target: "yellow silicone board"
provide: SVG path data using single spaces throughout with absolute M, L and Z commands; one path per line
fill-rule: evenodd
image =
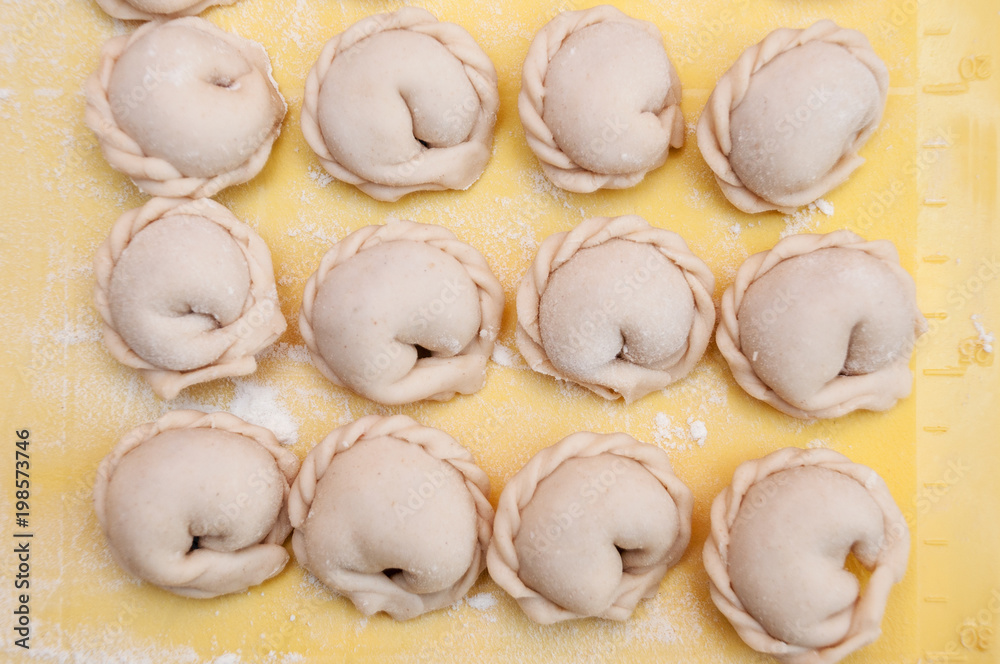
M 1000 616 L 997 366 L 980 341 L 969 315 L 978 313 L 986 330 L 1000 328 L 997 210 L 998 27 L 996 0 L 884 0 L 615 2 L 620 9 L 658 25 L 681 78 L 688 143 L 636 188 L 588 195 L 562 193 L 547 183 L 525 143 L 516 110 L 521 63 L 534 32 L 560 10 L 588 7 L 592 2 L 421 3 L 433 13 L 467 28 L 497 64 L 502 100 L 493 159 L 470 191 L 417 194 L 387 205 L 326 177 L 301 135 L 299 120 L 305 76 L 325 40 L 367 14 L 396 9 L 398 3 L 247 0 L 205 12 L 206 19 L 265 45 L 290 109 L 266 170 L 250 183 L 220 193 L 217 199 L 256 228 L 271 247 L 288 331 L 253 376 L 190 388 L 170 405 L 158 400 L 136 374 L 107 356 L 91 299 L 93 254 L 120 213 L 147 200 L 126 178 L 108 168 L 83 120 L 82 85 L 106 39 L 138 25 L 111 20 L 91 1 L 41 0 L 0 4 L 0 121 L 0 245 L 5 303 L 0 312 L 3 352 L 0 410 L 7 447 L 0 460 L 3 551 L 13 550 L 14 431 L 31 430 L 31 651 L 13 647 L 13 553 L 0 555 L 0 660 L 51 662 L 330 662 L 545 661 L 770 662 L 745 646 L 711 602 L 701 559 L 710 503 L 740 462 L 788 445 L 826 445 L 876 469 L 886 480 L 914 530 L 911 567 L 890 598 L 881 639 L 850 662 L 996 661 L 995 632 Z M 506 480 L 538 450 L 577 430 L 622 431 L 664 447 L 696 498 L 692 547 L 651 598 L 624 624 L 588 620 L 541 628 L 529 622 L 486 574 L 456 607 L 401 624 L 380 615 L 364 619 L 349 602 L 326 591 L 293 563 L 276 578 L 242 595 L 200 601 L 177 597 L 128 577 L 111 560 L 93 514 L 91 489 L 97 464 L 125 431 L 178 405 L 255 413 L 296 439 L 291 448 L 301 457 L 332 428 L 368 413 L 405 413 L 457 436 L 490 474 L 494 504 Z M 716 274 L 718 299 L 747 255 L 771 247 L 783 234 L 851 228 L 870 238 L 891 238 L 917 282 L 920 305 L 931 317 L 931 330 L 916 348 L 916 393 L 887 413 L 857 413 L 832 421 L 800 422 L 761 405 L 736 386 L 715 346 L 687 380 L 633 404 L 611 403 L 528 371 L 514 348 L 514 291 L 540 240 L 591 216 L 635 213 L 682 234 Z M 484 252 L 503 283 L 508 299 L 497 358 L 482 392 L 447 402 L 385 409 L 328 384 L 309 363 L 296 324 L 303 285 L 330 244 L 349 232 L 391 216 L 441 224 Z M 745 48 L 779 26 L 803 27 L 823 17 L 865 32 L 890 69 L 891 87 L 885 119 L 862 153 L 869 161 L 827 198 L 835 213 L 743 215 L 724 200 L 694 144 L 694 125 L 717 78 Z M 689 419 L 704 422 L 709 435 L 701 446 L 686 435 Z

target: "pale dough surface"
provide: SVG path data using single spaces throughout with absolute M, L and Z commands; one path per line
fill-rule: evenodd
M 712 600 L 749 646 L 791 664 L 832 664 L 878 638 L 890 588 L 901 580 L 907 567 L 910 540 L 907 524 L 881 476 L 833 450 L 786 448 L 738 466 L 731 484 L 712 502 L 711 531 L 702 555 L 710 579 Z M 858 579 L 843 567 L 849 553 L 872 572 L 862 594 Z
M 483 570 L 494 515 L 488 499 L 489 480 L 468 451 L 446 432 L 423 426 L 403 415 L 387 417 L 371 415 L 334 430 L 306 456 L 289 498 L 289 516 L 294 529 L 293 546 L 297 561 L 328 587 L 347 596 L 364 615 L 384 611 L 399 621 L 451 605 L 463 597 Z
M 531 620 L 543 624 L 584 617 L 596 617 L 625 621 L 642 598 L 653 596 L 667 571 L 683 555 L 690 539 L 692 492 L 674 474 L 665 451 L 621 433 L 601 434 L 580 431 L 537 453 L 506 485 L 499 500 L 492 541 L 487 560 L 491 577 L 516 600 Z
M 541 244 L 534 261 L 522 279 L 517 296 L 518 326 L 516 336 L 518 348 L 533 371 L 577 383 L 605 398 L 633 401 L 684 377 L 701 358 L 709 342 L 716 315 L 712 295 L 715 280 L 706 264 L 694 255 L 681 237 L 669 230 L 653 227 L 640 217 L 633 215 L 612 218 L 598 217 L 584 221 L 573 230 L 548 237 Z
M 328 251 L 306 285 L 300 315 L 300 330 L 315 364 L 328 379 L 373 400 L 390 405 L 423 400 L 448 400 L 457 393 L 471 394 L 484 385 L 486 366 L 498 334 L 503 310 L 503 289 L 481 254 L 442 227 L 392 219 L 385 226 L 367 226 L 347 236 Z
M 209 7 L 232 4 L 237 0 L 96 0 L 98 5 L 112 17 L 125 20 L 148 20 L 172 18 L 197 15 Z
M 265 243 L 250 227 L 235 218 L 224 206 L 207 199 L 190 200 L 155 198 L 121 216 L 96 254 L 94 265 L 96 284 L 94 292 L 95 304 L 103 320 L 105 345 L 116 360 L 139 370 L 161 398 L 171 399 L 187 386 L 220 378 L 251 373 L 257 368 L 254 355 L 274 342 L 287 326 L 278 303 L 270 252 Z
M 467 189 L 480 177 L 491 155 L 494 125 L 499 104 L 496 70 L 489 58 L 463 28 L 452 23 L 440 22 L 426 10 L 406 6 L 393 13 L 369 16 L 328 40 L 307 78 L 301 120 L 304 136 L 326 170 L 337 179 L 352 184 L 377 200 L 394 201 L 408 193 L 424 190 Z
M 141 190 L 155 196 L 200 198 L 211 196 L 224 188 L 250 180 L 264 167 L 287 107 L 271 74 L 270 59 L 260 44 L 224 31 L 200 17 L 186 17 L 165 22 L 151 21 L 130 34 L 112 38 L 102 48 L 99 68 L 86 80 L 86 123 L 95 133 L 109 165 L 129 176 Z
M 281 572 L 289 558 L 282 544 L 291 531 L 286 509 L 286 498 L 299 466 L 297 456 L 282 447 L 270 431 L 247 423 L 229 414 L 177 409 L 126 434 L 99 466 L 94 489 L 95 510 L 115 560 L 129 573 L 181 596 L 204 598 L 244 591 Z
M 749 394 L 790 415 L 801 418 L 836 418 L 858 409 L 886 410 L 910 393 L 913 379 L 908 363 L 917 338 L 926 330 L 926 322 L 917 307 L 914 281 L 900 265 L 895 247 L 886 240 L 868 242 L 850 231 L 842 230 L 823 235 L 805 234 L 786 237 L 770 250 L 752 256 L 739 268 L 735 281 L 723 296 L 717 342 L 737 381 Z
M 684 145 L 684 123 L 680 108 L 681 90 L 680 80 L 663 46 L 663 37 L 655 25 L 632 18 L 610 6 L 604 5 L 589 9 L 562 12 L 542 28 L 534 38 L 524 62 L 518 108 L 528 144 L 540 162 L 544 173 L 557 187 L 576 192 L 591 192 L 601 188 L 624 189 L 639 183 L 648 172 L 664 164 L 670 148 Z
M 699 148 L 727 199 L 740 209 L 749 213 L 778 210 L 788 213 L 819 198 L 842 183 L 865 161 L 857 153 L 878 126 L 886 103 L 889 84 L 888 71 L 862 32 L 841 28 L 827 19 L 803 30 L 784 28 L 774 31 L 746 51 L 719 80 L 699 120 L 697 134 Z

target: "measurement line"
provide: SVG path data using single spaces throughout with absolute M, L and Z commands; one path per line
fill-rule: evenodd
M 926 426 L 922 429 L 927 432 L 937 434 L 945 433 L 950 429 L 946 426 Z
M 925 539 L 924 542 L 925 545 L 934 546 L 947 546 L 949 542 L 945 539 Z
M 924 369 L 923 371 L 924 375 L 931 376 L 941 376 L 960 377 L 965 375 L 965 369 L 961 367 L 947 367 L 949 368 L 935 369 Z
M 967 82 L 961 82 L 957 83 L 935 84 L 924 85 L 923 92 L 928 94 L 949 95 L 955 95 L 968 92 L 969 87 Z
M 925 198 L 922 202 L 923 206 L 933 207 L 942 207 L 947 206 L 948 200 L 943 198 L 937 199 Z
M 951 33 L 952 29 L 950 26 L 946 27 L 926 28 L 924 32 L 924 36 L 945 36 Z
M 947 256 L 942 254 L 931 254 L 923 257 L 923 261 L 928 263 L 941 264 L 946 263 L 951 259 Z
M 926 312 L 922 314 L 929 319 L 944 320 L 948 318 L 947 312 Z

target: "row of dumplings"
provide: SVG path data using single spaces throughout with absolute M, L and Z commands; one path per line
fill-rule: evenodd
M 329 174 L 385 202 L 420 190 L 467 189 L 480 177 L 490 158 L 499 100 L 495 67 L 466 30 L 418 8 L 408 7 L 364 19 L 327 41 L 306 80 L 301 125 L 306 140 Z M 87 124 L 95 131 L 108 162 L 153 196 L 204 197 L 252 178 L 262 169 L 288 109 L 271 74 L 269 58 L 260 44 L 226 32 L 197 16 L 149 23 L 104 45 L 99 68 L 87 82 Z M 864 161 L 857 153 L 880 122 L 888 91 L 888 72 L 863 35 L 825 20 L 803 30 L 778 29 L 747 50 L 720 79 L 700 118 L 697 133 L 699 148 L 727 198 L 742 211 L 793 210 L 814 201 L 841 183 Z M 575 192 L 632 187 L 665 162 L 670 149 L 683 146 L 685 129 L 680 107 L 681 85 L 658 28 L 609 6 L 560 13 L 536 34 L 524 61 L 518 108 L 527 141 L 547 177 L 557 186 Z
M 495 514 L 489 500 L 489 479 L 468 450 L 446 433 L 402 416 L 368 416 L 333 430 L 302 460 L 280 446 L 272 433 L 229 414 L 179 410 L 130 431 L 100 465 L 94 492 L 96 512 L 115 559 L 129 573 L 177 594 L 201 598 L 241 592 L 280 573 L 290 559 L 283 543 L 291 533 L 294 558 L 326 586 L 350 599 L 365 616 L 382 611 L 401 621 L 459 602 L 485 569 L 531 619 L 542 624 L 587 617 L 626 621 L 640 600 L 655 595 L 668 570 L 682 558 L 691 539 L 692 491 L 675 475 L 665 451 L 624 434 L 575 433 L 536 454 L 502 489 Z M 908 525 L 880 476 L 829 449 L 786 448 L 740 465 L 711 508 L 711 531 L 702 551 L 713 601 L 749 646 L 789 662 L 834 662 L 877 638 L 890 589 L 905 573 L 909 549 Z M 851 552 L 871 573 L 864 590 L 843 564 Z
M 926 324 L 916 305 L 914 284 L 889 241 L 868 242 L 847 230 L 821 235 L 793 235 L 744 262 L 722 299 L 722 320 L 715 338 L 738 383 L 751 395 L 794 417 L 836 417 L 857 409 L 886 410 L 911 389 L 910 353 Z M 385 225 L 362 227 L 331 246 L 306 284 L 300 308 L 299 329 L 317 368 L 333 383 L 384 405 L 447 399 L 481 390 L 501 323 L 505 294 L 484 256 L 443 227 L 393 219 Z M 630 216 L 592 218 L 543 240 L 517 291 L 517 345 L 532 370 L 583 386 L 604 398 L 633 401 L 683 378 L 703 356 L 715 327 L 714 276 L 678 234 Z M 255 371 L 254 355 L 276 340 L 284 330 L 268 247 L 254 231 L 213 200 L 155 199 L 122 215 L 97 253 L 95 301 L 105 323 L 105 342 L 114 358 L 141 371 L 159 396 L 170 399 L 188 385 Z

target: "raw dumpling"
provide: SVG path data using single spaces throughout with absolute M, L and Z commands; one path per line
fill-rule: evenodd
M 337 179 L 354 185 L 377 200 L 394 201 L 409 193 L 422 190 L 467 189 L 480 177 L 490 157 L 499 98 L 497 76 L 492 62 L 465 29 L 452 23 L 440 22 L 426 10 L 405 6 L 395 12 L 367 17 L 327 42 L 307 78 L 301 120 L 303 134 L 325 169 Z
M 737 381 L 749 394 L 790 415 L 801 418 L 834 418 L 858 409 L 886 410 L 910 393 L 912 378 L 908 362 L 916 340 L 926 329 L 926 322 L 916 305 L 914 281 L 900 265 L 896 248 L 887 240 L 868 242 L 850 231 L 842 230 L 824 235 L 805 234 L 786 237 L 771 250 L 753 255 L 737 271 L 735 283 L 724 293 L 717 342 Z
M 295 529 L 292 542 L 297 561 L 331 589 L 347 596 L 365 616 L 384 611 L 399 621 L 454 604 L 465 595 L 485 567 L 485 557 L 490 538 L 493 510 L 488 500 L 489 480 L 468 451 L 443 431 L 423 426 L 403 415 L 384 417 L 370 415 L 331 432 L 304 460 L 289 497 L 289 516 Z
M 112 38 L 103 46 L 99 67 L 86 82 L 86 124 L 94 131 L 109 165 L 130 177 L 141 190 L 154 196 L 199 198 L 212 196 L 224 188 L 250 180 L 264 167 L 287 107 L 272 76 L 269 58 L 261 45 L 222 30 L 202 18 L 190 17 L 164 22 L 152 21 L 130 34 Z
M 662 34 L 654 24 L 634 19 L 611 6 L 603 5 L 589 9 L 562 12 L 541 29 L 534 38 L 524 62 L 518 108 L 528 144 L 539 160 L 545 175 L 557 186 L 573 192 L 592 192 L 600 188 L 619 189 L 636 185 L 652 170 L 664 164 L 670 147 L 680 148 L 684 141 L 684 123 L 680 107 L 681 89 L 679 78 L 663 46 Z
M 300 313 L 300 331 L 316 366 L 330 381 L 380 403 L 399 404 L 423 400 L 448 400 L 457 393 L 470 394 L 484 386 L 486 366 L 500 328 L 504 299 L 502 287 L 480 253 L 442 227 L 392 219 L 386 226 L 367 226 L 348 236 L 330 248 L 306 286 Z
M 201 598 L 241 592 L 276 575 L 285 567 L 289 556 L 282 544 L 291 531 L 286 509 L 286 498 L 299 466 L 297 456 L 282 448 L 271 431 L 247 423 L 229 413 L 176 410 L 129 432 L 100 464 L 94 488 L 95 511 L 114 558 L 127 572 L 178 595 Z
M 693 255 L 682 238 L 675 233 L 651 226 L 639 216 L 599 217 L 586 220 L 571 231 L 549 236 L 540 246 L 535 260 L 523 278 L 517 294 L 517 346 L 534 371 L 576 383 L 609 400 L 623 397 L 629 403 L 684 377 L 702 356 L 710 340 L 716 314 L 712 297 L 714 278 L 706 264 Z
M 112 17 L 127 20 L 141 20 L 166 19 L 199 14 L 207 8 L 212 6 L 233 4 L 236 0 L 97 0 L 97 4 Z
M 257 368 L 254 355 L 273 343 L 287 327 L 279 307 L 270 253 L 266 244 L 250 227 L 235 218 L 225 207 L 209 199 L 192 200 L 155 198 L 121 216 L 95 257 L 95 304 L 103 320 L 105 345 L 116 360 L 139 370 L 161 398 L 171 399 L 187 386 L 224 377 L 250 374 Z
M 832 664 L 879 638 L 880 625 L 891 586 L 901 580 L 906 570 L 910 543 L 907 524 L 882 478 L 872 470 L 828 449 L 785 448 L 762 458 L 740 464 L 730 485 L 714 501 L 711 512 L 711 532 L 704 548 L 704 563 L 709 576 L 712 600 L 732 624 L 742 639 L 755 650 L 773 655 L 787 664 Z M 849 553 L 872 572 L 861 594 L 859 580 L 843 567 Z
M 679 560 L 689 543 L 693 500 L 690 490 L 673 473 L 666 452 L 623 433 L 605 434 L 578 432 L 537 453 L 507 484 L 499 499 L 493 537 L 487 558 L 490 576 L 515 599 L 531 620 L 543 624 L 584 617 L 626 620 L 641 598 L 654 596 L 667 570 Z
M 857 154 L 879 124 L 886 102 L 889 84 L 888 71 L 863 34 L 823 20 L 804 30 L 782 28 L 773 32 L 743 54 L 720 79 L 699 120 L 697 135 L 699 148 L 726 197 L 739 209 L 752 213 L 776 209 L 791 214 L 797 207 L 809 204 L 844 182 L 865 160 Z

